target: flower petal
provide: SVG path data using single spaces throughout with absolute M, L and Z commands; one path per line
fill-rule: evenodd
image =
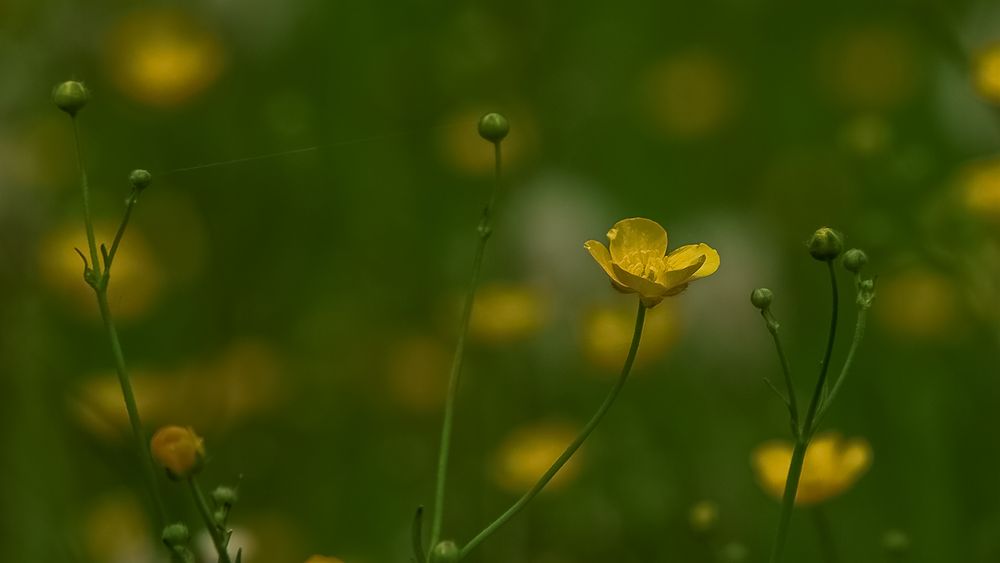
M 682 246 L 674 250 L 667 255 L 667 263 L 672 266 L 675 264 L 678 266 L 685 265 L 695 261 L 700 256 L 704 256 L 705 260 L 700 269 L 691 276 L 692 279 L 697 279 L 709 276 L 719 269 L 720 263 L 720 257 L 718 252 L 707 244 L 701 243 Z
M 656 279 L 656 283 L 664 287 L 667 292 L 688 282 L 693 279 L 694 274 L 702 268 L 706 260 L 706 256 L 703 255 L 698 257 L 692 262 L 679 269 L 671 269 L 658 273 Z M 668 268 L 672 266 L 667 263 Z
M 607 234 L 610 241 L 610 253 L 613 263 L 621 263 L 628 255 L 645 255 L 660 258 L 666 254 L 667 244 L 667 232 L 657 223 L 649 219 L 641 218 L 629 218 L 617 222 Z
M 590 253 L 597 263 L 602 267 L 609 277 L 614 287 L 620 291 L 629 292 L 631 291 L 623 284 L 617 278 L 612 265 L 610 251 L 601 243 L 595 240 L 591 240 L 586 242 L 584 246 Z
M 612 266 L 616 277 L 622 285 L 638 293 L 644 298 L 661 299 L 668 288 L 666 288 L 653 281 L 631 273 L 626 270 L 614 262 Z

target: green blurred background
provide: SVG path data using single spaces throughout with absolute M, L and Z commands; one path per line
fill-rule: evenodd
M 509 505 L 600 403 L 621 363 L 631 328 L 633 299 L 615 293 L 581 245 L 626 216 L 649 216 L 667 227 L 674 245 L 705 241 L 720 250 L 721 271 L 653 311 L 634 379 L 565 477 L 468 559 L 475 562 L 707 562 L 727 542 L 743 543 L 750 561 L 766 561 L 779 507 L 755 483 L 749 454 L 760 442 L 788 436 L 785 410 L 760 381 L 779 374 L 768 333 L 746 297 L 754 286 L 771 286 L 800 389 L 809 386 L 821 356 L 829 305 L 825 270 L 805 253 L 804 242 L 816 226 L 831 225 L 869 252 L 880 285 L 868 339 L 826 426 L 871 441 L 875 461 L 854 488 L 825 505 L 844 561 L 884 562 L 880 538 L 889 529 L 905 530 L 913 542 L 909 562 L 1000 561 L 1000 456 L 995 435 L 1000 419 L 1000 165 L 993 159 L 1000 140 L 1000 47 L 1000 5 L 991 1 L 805 3 L 779 0 L 651 1 L 366 2 L 235 0 L 164 2 L 6 0 L 0 3 L 0 548 L 5 561 L 157 561 L 157 549 L 106 340 L 73 247 L 82 245 L 82 216 L 70 122 L 49 101 L 52 85 L 70 78 L 86 81 L 93 97 L 80 119 L 96 214 L 106 233 L 118 220 L 131 168 L 149 168 L 155 179 L 136 211 L 112 280 L 112 301 L 148 431 L 164 424 L 191 424 L 205 437 L 210 457 L 202 478 L 207 485 L 243 481 L 232 523 L 249 562 L 290 562 L 323 552 L 354 563 L 407 560 L 412 510 L 431 501 L 443 395 L 479 214 L 491 187 L 491 148 L 475 134 L 477 116 L 496 109 L 511 118 L 504 185 L 460 397 L 445 520 L 446 536 L 464 542 Z M 802 512 L 794 522 L 788 561 L 817 560 L 817 533 Z M 691 532 L 687 511 L 702 499 L 717 503 L 721 521 L 707 540 Z M 194 524 L 197 518 L 184 488 L 162 481 L 172 514 Z M 842 358 L 854 319 L 852 290 L 843 275 L 844 320 L 837 358 Z

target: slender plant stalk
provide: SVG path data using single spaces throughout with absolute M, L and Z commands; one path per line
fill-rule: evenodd
M 795 389 L 789 362 L 783 348 L 778 331 L 779 325 L 769 310 L 765 309 L 760 312 L 764 317 L 769 331 L 772 337 L 781 365 L 787 393 L 787 406 L 789 411 L 793 435 L 797 438 L 799 431 L 798 406 L 797 393 Z
M 826 514 L 822 506 L 814 506 L 811 511 L 824 557 L 825 563 L 838 563 L 839 559 L 838 552 L 829 519 Z
M 134 192 L 129 198 L 125 215 L 114 241 L 112 255 L 106 255 L 103 270 L 99 258 L 91 213 L 89 188 L 78 125 L 76 118 L 72 118 L 81 182 L 84 212 L 84 220 L 91 262 L 86 273 L 86 281 L 94 290 L 100 312 L 108 337 L 135 444 L 140 456 L 151 497 L 162 526 L 166 521 L 166 512 L 157 485 L 155 470 L 144 430 L 141 421 L 117 332 L 109 306 L 107 288 L 110 274 L 111 258 L 116 251 L 128 221 L 136 196 Z
M 568 461 L 596 428 L 613 404 L 627 381 L 640 343 L 645 318 L 646 308 L 640 301 L 637 312 L 634 331 L 630 347 L 619 377 L 602 404 L 573 441 L 530 490 L 529 490 L 505 512 L 461 548 L 459 559 L 466 557 L 473 549 L 494 533 L 519 512 L 539 493 Z
M 847 374 L 852 366 L 857 351 L 863 339 L 866 328 L 868 307 L 862 304 L 859 309 L 853 339 L 841 371 L 833 385 L 829 394 L 821 406 L 820 410 L 816 418 L 817 425 L 826 413 L 830 405 L 837 395 Z
M 219 563 L 230 563 L 231 559 L 228 552 L 226 533 L 215 521 L 202 490 L 198 482 L 194 476 L 190 476 L 187 480 L 193 496 L 196 505 L 203 519 L 208 530 L 218 555 L 218 559 Z
M 781 559 L 786 541 L 791 520 L 805 456 L 809 443 L 816 428 L 816 416 L 826 388 L 827 377 L 836 335 L 839 305 L 839 294 L 833 260 L 827 262 L 832 292 L 832 310 L 830 326 L 825 352 L 819 375 L 804 421 L 798 431 L 786 480 L 778 526 L 769 561 L 773 563 L 778 563 Z
M 471 279 L 464 301 L 456 347 L 450 373 L 441 436 L 436 481 L 434 508 L 429 551 L 440 541 L 447 477 L 447 466 L 449 457 L 454 415 L 455 401 L 459 384 L 468 330 L 474 305 L 475 296 L 479 281 L 486 246 L 492 232 L 491 222 L 493 210 L 501 184 L 501 142 L 494 143 L 495 164 L 494 185 L 490 198 L 484 209 L 477 229 L 478 241 L 473 262 Z

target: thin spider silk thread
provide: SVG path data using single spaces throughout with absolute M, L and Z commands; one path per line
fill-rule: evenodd
M 322 144 L 275 152 L 210 162 L 201 164 L 174 168 L 161 173 L 165 176 L 196 171 L 212 168 L 235 165 L 288 156 L 313 152 L 325 149 L 337 148 L 359 144 L 404 137 L 416 134 L 450 129 L 462 126 L 473 126 L 465 122 L 454 122 L 433 127 L 407 130 Z

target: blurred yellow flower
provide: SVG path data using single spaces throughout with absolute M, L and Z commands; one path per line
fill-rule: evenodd
M 118 491 L 101 495 L 87 511 L 83 528 L 84 534 L 84 544 L 91 559 L 95 561 L 145 561 L 151 554 L 149 524 L 142 506 L 132 493 L 125 491 Z
M 914 93 L 919 70 L 912 40 L 904 31 L 891 26 L 873 24 L 844 31 L 827 41 L 820 53 L 820 72 L 824 83 L 836 100 L 845 106 L 868 109 L 888 109 L 905 101 Z
M 342 563 L 344 562 L 340 559 L 333 557 L 318 555 L 313 555 L 306 560 L 306 563 Z
M 111 307 L 116 319 L 125 320 L 136 318 L 150 309 L 158 300 L 162 283 L 161 268 L 141 231 L 132 225 L 121 245 L 114 261 L 111 280 L 108 290 Z M 82 221 L 64 226 L 48 234 L 40 244 L 39 259 L 43 280 L 51 289 L 71 301 L 81 313 L 97 316 L 97 307 L 93 291 L 83 280 L 83 262 L 73 249 L 79 248 L 88 256 L 86 235 Z M 98 242 L 111 243 L 118 226 L 102 222 L 95 225 L 95 232 Z
M 604 368 L 600 373 L 617 376 L 614 370 L 620 368 L 627 355 L 632 338 L 635 320 L 635 314 L 633 307 L 622 304 L 611 306 L 600 306 L 589 311 L 584 317 L 582 334 L 582 347 L 588 360 L 598 366 Z M 647 311 L 642 338 L 635 362 L 637 368 L 648 364 L 662 357 L 677 339 L 680 333 L 680 323 L 676 309 L 668 303 Z
M 971 162 L 965 165 L 958 175 L 958 185 L 963 203 L 968 210 L 984 217 L 1000 219 L 1000 159 L 992 158 Z
M 807 450 L 796 498 L 796 504 L 807 505 L 823 502 L 848 490 L 868 469 L 872 460 L 872 451 L 869 443 L 862 438 L 844 439 L 837 433 L 824 433 L 814 437 Z M 791 463 L 793 444 L 783 441 L 772 441 L 763 444 L 754 450 L 751 461 L 759 483 L 766 493 L 779 500 L 783 497 L 787 474 Z
M 491 174 L 494 169 L 494 149 L 491 143 L 484 142 L 482 138 L 475 134 L 477 124 L 481 117 L 494 109 L 484 107 L 465 109 L 450 116 L 443 123 L 439 144 L 443 159 L 448 164 L 461 173 L 472 175 L 482 175 Z M 515 166 L 531 153 L 537 143 L 537 133 L 534 120 L 526 113 L 515 108 L 504 112 L 509 118 L 512 126 L 508 135 L 503 141 L 503 163 L 506 169 Z
M 607 234 L 610 244 L 610 250 L 598 241 L 592 240 L 585 243 L 585 247 L 611 279 L 613 287 L 624 293 L 638 293 L 646 307 L 654 307 L 666 297 L 674 295 L 684 290 L 689 282 L 711 275 L 719 268 L 720 260 L 719 253 L 704 243 L 682 246 L 667 254 L 667 232 L 657 222 L 643 218 L 631 218 L 619 221 Z
M 952 333 L 958 320 L 961 296 L 954 280 L 943 274 L 920 268 L 914 268 L 879 279 L 879 306 L 875 308 L 876 317 L 883 326 L 898 336 L 922 339 L 938 338 Z
M 185 12 L 170 8 L 150 8 L 130 13 L 115 24 L 108 37 L 106 48 L 112 79 L 120 90 L 135 100 L 151 106 L 168 107 L 180 105 L 205 90 L 220 74 L 223 64 L 223 52 L 218 37 L 204 25 Z
M 492 480 L 504 490 L 514 493 L 521 493 L 534 485 L 537 481 L 556 460 L 577 435 L 579 429 L 565 423 L 549 421 L 521 427 L 515 430 L 505 438 L 494 457 L 493 465 L 490 469 Z M 579 451 L 555 476 L 547 488 L 556 490 L 566 485 L 579 473 L 581 459 Z
M 177 426 L 168 426 L 160 428 L 153 436 L 150 445 L 150 450 L 153 458 L 173 476 L 177 478 L 185 478 L 198 471 L 205 454 L 204 440 L 195 433 L 193 429 Z
M 403 338 L 393 344 L 386 357 L 386 369 L 388 389 L 391 397 L 398 404 L 409 410 L 422 413 L 437 412 L 437 408 L 444 402 L 448 383 L 448 370 L 452 357 L 451 349 L 431 336 L 423 335 L 416 335 Z
M 682 138 L 697 138 L 715 132 L 726 123 L 734 112 L 737 94 L 733 73 L 725 62 L 715 54 L 704 51 L 693 51 L 673 55 L 656 64 L 645 75 L 645 106 L 655 125 L 668 134 Z
M 266 411 L 280 401 L 283 395 L 281 374 L 283 369 L 277 353 L 265 342 L 247 339 L 234 342 L 209 361 L 193 361 L 167 371 L 134 370 L 131 377 L 138 407 L 145 421 L 153 426 L 172 422 L 195 426 L 205 430 L 223 430 L 249 416 Z M 74 394 L 71 406 L 80 423 L 95 435 L 110 440 L 121 439 L 129 423 L 116 376 L 112 373 L 102 373 L 85 379 Z
M 479 341 L 496 344 L 508 343 L 533 334 L 543 325 L 546 315 L 544 301 L 538 290 L 525 286 L 498 284 L 484 285 L 478 290 L 469 329 L 470 336 Z
M 979 52 L 975 58 L 973 68 L 973 84 L 978 94 L 988 101 L 1000 105 L 1000 43 L 994 43 Z

